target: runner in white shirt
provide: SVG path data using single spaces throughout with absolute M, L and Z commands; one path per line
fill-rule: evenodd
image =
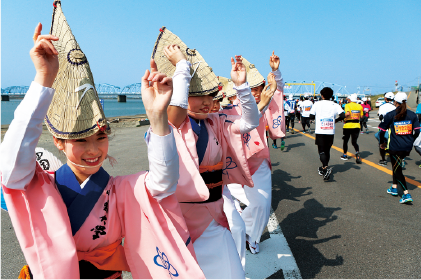
M 292 94 L 290 94 L 287 103 L 288 103 L 290 108 L 289 107 L 288 113 L 289 119 L 291 126 L 291 134 L 293 134 L 295 133 L 294 129 L 295 117 L 295 112 L 296 102 L 294 99 Z M 287 127 L 287 132 L 289 128 L 289 122 L 286 127 Z
M 302 112 L 301 106 L 303 101 L 303 97 L 300 97 L 300 98 L 297 103 L 297 109 L 299 114 L 298 121 L 299 119 L 299 123 L 301 123 L 301 110 Z
M 319 157 L 322 164 L 318 171 L 319 175 L 323 176 L 324 180 L 329 180 L 332 168 L 328 167 L 330 156 L 330 150 L 334 140 L 335 126 L 335 122 L 345 119 L 345 114 L 341 106 L 330 100 L 333 95 L 333 90 L 329 87 L 325 87 L 320 92 L 323 100 L 315 103 L 312 107 L 310 113 L 310 119 L 316 120 L 316 127 L 315 132 L 316 134 L 315 143 L 318 147 Z
M 291 109 L 289 101 L 288 101 L 286 96 L 284 94 L 284 110 L 285 122 L 286 132 L 289 132 L 289 127 L 290 117 L 289 112 Z
M 386 114 L 396 109 L 397 108 L 393 105 L 394 99 L 394 94 L 391 92 L 387 92 L 385 95 L 385 103 L 382 104 L 379 108 L 378 113 L 379 119 L 382 123 Z M 375 136 L 379 142 L 379 152 L 380 150 L 381 159 L 378 164 L 382 166 L 387 166 L 386 154 L 386 150 L 380 148 L 380 129 L 375 135 Z M 386 141 L 388 138 L 388 134 L 386 131 L 385 136 Z
M 301 122 L 304 134 L 306 131 L 306 126 L 308 126 L 308 133 L 311 133 L 310 124 L 310 112 L 313 105 L 313 104 L 309 99 L 309 95 L 307 94 L 305 94 L 304 99 L 305 99 L 301 104 Z

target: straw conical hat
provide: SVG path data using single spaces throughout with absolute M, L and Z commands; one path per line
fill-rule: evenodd
M 63 139 L 77 139 L 89 137 L 97 132 L 100 128 L 104 129 L 106 126 L 105 116 L 96 91 L 93 77 L 86 57 L 80 48 L 73 35 L 61 8 L 61 2 L 55 0 L 50 33 L 60 39 L 57 41 L 51 41 L 58 52 L 59 66 L 59 71 L 52 87 L 56 90 L 45 120 L 46 124 L 49 130 L 55 137 Z
M 236 90 L 233 89 L 234 84 L 231 79 L 226 78 L 224 77 L 218 76 L 218 80 L 219 80 L 221 87 L 222 85 L 222 89 L 220 92 L 222 91 L 224 96 L 229 97 L 235 96 L 237 94 Z
M 186 58 L 192 65 L 191 73 L 192 77 L 189 90 L 189 96 L 198 96 L 209 95 L 219 91 L 218 86 L 218 80 L 211 67 L 210 68 L 204 59 L 197 50 L 188 48 L 184 42 L 182 42 L 180 38 L 164 27 L 161 27 L 159 35 L 155 43 L 152 55 L 152 59 L 154 59 L 158 67 L 158 71 L 165 74 L 170 77 L 172 77 L 176 69 L 166 57 L 164 53 L 164 47 L 174 44 L 178 45 L 183 53 L 185 54 Z
M 217 78 L 218 80 L 218 88 L 219 92 L 218 93 L 213 99 L 214 100 L 221 100 L 225 97 L 225 93 L 222 81 L 220 80 L 225 79 L 226 79 L 226 78 L 218 76 Z
M 226 98 L 223 98 L 222 102 L 219 104 L 224 107 L 225 107 L 231 104 L 231 101 L 227 98 L 229 97 L 224 97 Z
M 265 83 L 265 79 L 264 78 L 259 72 L 255 66 L 256 65 L 252 64 L 243 57 L 242 60 L 242 61 L 246 68 L 247 74 L 247 81 L 249 84 L 250 88 L 253 88 L 261 85 Z

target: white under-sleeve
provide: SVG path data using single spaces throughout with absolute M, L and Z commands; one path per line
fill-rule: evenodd
M 232 87 L 237 91 L 237 96 L 241 104 L 242 112 L 242 117 L 240 121 L 240 131 L 242 134 L 250 131 L 259 126 L 259 119 L 261 115 L 258 109 L 255 99 L 252 95 L 248 82 L 247 82 L 237 87 L 237 86 Z
M 283 91 L 284 85 L 284 83 L 282 75 L 279 69 L 275 71 L 272 71 L 272 72 L 275 76 L 275 80 L 277 83 L 277 89 L 281 91 Z
M 26 185 L 30 182 L 34 174 L 36 166 L 36 160 L 35 149 L 39 140 L 42 130 L 42 124 L 54 95 L 55 89 L 44 87 L 33 81 L 30 87 L 24 98 L 14 112 L 14 118 L 10 125 L 8 130 L 0 147 L 0 169 L 2 176 L 2 184 L 11 189 L 15 189 L 24 190 Z
M 150 128 L 145 136 L 145 140 L 148 146 L 149 172 L 146 178 L 146 185 L 149 191 L 154 198 L 160 200 L 174 193 L 175 193 L 179 177 L 179 160 L 172 127 L 170 125 L 170 134 L 163 136 L 155 135 Z
M 172 78 L 173 80 L 173 93 L 171 98 L 170 105 L 180 107 L 184 109 L 188 109 L 188 96 L 191 77 L 190 71 L 191 63 L 183 59 L 176 64 L 176 69 Z

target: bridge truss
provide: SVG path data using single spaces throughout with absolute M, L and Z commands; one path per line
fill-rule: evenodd
M 120 88 L 120 87 L 104 83 L 95 84 L 96 89 L 99 96 L 108 95 L 137 95 L 141 96 L 141 83 L 136 83 Z M 29 86 L 11 86 L 0 90 L 2 95 L 25 95 L 29 88 Z

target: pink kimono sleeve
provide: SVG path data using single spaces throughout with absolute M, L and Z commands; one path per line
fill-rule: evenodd
M 30 183 L 26 186 L 26 191 L 9 189 L 5 186 L 3 186 L 5 200 L 8 207 L 10 217 L 20 245 L 34 278 L 58 279 L 69 278 L 74 279 L 79 278 L 79 267 L 76 249 L 68 216 L 66 207 L 59 192 L 56 188 L 53 177 L 45 172 L 37 163 L 35 173 Z
M 182 213 L 175 195 L 171 195 L 159 201 L 155 200 L 146 189 L 145 180 L 146 172 L 125 176 L 120 176 L 112 179 L 117 195 L 117 206 L 122 225 L 124 239 L 124 247 L 127 261 L 130 267 L 133 278 L 138 279 L 152 278 L 167 279 L 177 277 L 181 279 L 186 278 L 204 278 L 204 275 L 195 259 L 193 246 Z
M 252 187 L 254 186 L 247 160 L 244 147 L 243 145 L 239 145 L 242 141 L 243 134 L 240 133 L 239 122 L 241 118 L 239 115 L 209 114 L 207 119 L 221 143 L 223 151 L 223 156 L 222 160 L 223 164 L 223 183 L 226 184 L 235 183 L 245 185 Z
M 269 105 L 267 111 L 266 109 L 265 115 L 267 120 L 269 131 L 269 137 L 272 139 L 276 139 L 285 137 L 285 119 L 283 103 L 284 95 L 282 90 L 277 89 L 274 95 L 272 100 Z

